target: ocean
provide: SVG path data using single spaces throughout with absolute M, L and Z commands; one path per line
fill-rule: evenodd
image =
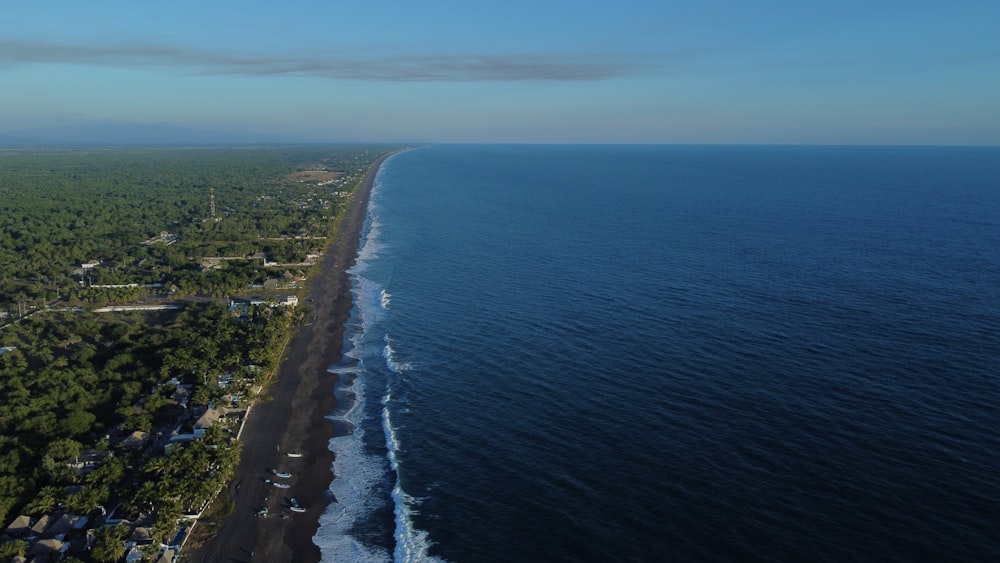
M 436 146 L 400 152 L 385 163 L 378 176 L 353 277 L 354 305 L 338 387 L 332 500 L 315 538 L 325 561 L 557 562 L 562 561 L 1000 561 L 1000 148 L 978 147 L 656 146 Z

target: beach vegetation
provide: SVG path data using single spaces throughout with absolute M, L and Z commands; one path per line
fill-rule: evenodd
M 168 541 L 182 516 L 199 512 L 234 475 L 241 449 L 234 436 L 246 407 L 278 367 L 284 344 L 296 322 L 305 322 L 312 311 L 282 305 L 285 295 L 300 295 L 306 283 L 294 273 L 310 270 L 333 236 L 346 194 L 377 155 L 364 159 L 360 148 L 307 146 L 233 149 L 24 150 L 0 152 L 5 174 L 0 193 L 0 528 L 22 513 L 34 518 L 65 512 L 93 516 L 96 524 L 115 509 L 119 518 L 146 522 L 155 540 Z M 130 529 L 125 525 L 98 528 L 92 550 L 83 560 L 120 561 Z M 0 543 L 0 554 L 21 548 L 18 542 Z M 294 175 L 305 167 L 323 172 L 321 177 Z
M 117 525 L 113 526 L 106 526 L 98 529 L 95 535 L 94 544 L 89 555 L 96 561 L 104 563 L 110 563 L 121 560 L 125 555 L 127 551 L 125 546 L 125 542 L 130 533 L 128 526 L 124 525 Z
M 30 544 L 26 540 L 20 539 L 16 539 L 12 541 L 4 543 L 0 543 L 0 561 L 9 561 L 16 557 L 24 557 L 27 553 Z

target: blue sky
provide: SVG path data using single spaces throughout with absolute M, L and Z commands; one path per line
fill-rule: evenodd
M 218 130 L 259 132 L 305 140 L 409 142 L 458 142 L 1000 144 L 1000 4 L 995 1 L 735 1 L 731 0 L 602 2 L 550 0 L 487 2 L 439 0 L 405 1 L 196 1 L 148 2 L 105 0 L 97 2 L 33 0 L 0 6 L 0 133 L 81 122 L 152 123 Z

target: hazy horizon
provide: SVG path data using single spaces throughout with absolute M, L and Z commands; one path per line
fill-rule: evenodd
M 152 128 L 198 131 L 256 142 L 521 143 L 811 144 L 1000 145 L 1000 107 L 993 98 L 1000 91 L 998 13 L 992 3 L 968 0 L 917 9 L 906 3 L 813 5 L 775 0 L 746 5 L 731 1 L 661 4 L 633 1 L 611 7 L 599 2 L 509 2 L 493 7 L 446 1 L 423 5 L 399 5 L 378 1 L 340 5 L 296 1 L 278 6 L 259 1 L 230 6 L 182 1 L 159 6 L 110 1 L 93 6 L 61 0 L 7 7 L 7 31 L 0 33 L 0 142 L 37 131 L 118 129 L 125 140 Z

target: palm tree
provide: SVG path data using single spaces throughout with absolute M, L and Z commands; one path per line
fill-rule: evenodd
M 0 560 L 9 560 L 15 557 L 24 557 L 28 550 L 29 546 L 28 542 L 22 539 L 18 539 L 13 541 L 1 544 L 0 545 Z
M 129 532 L 128 526 L 118 525 L 117 526 L 105 527 L 98 530 L 93 549 L 91 551 L 91 556 L 97 561 L 104 563 L 113 563 L 123 558 L 127 551 L 125 547 L 124 541 Z
M 52 512 L 55 508 L 62 496 L 62 492 L 59 487 L 51 486 L 47 486 L 42 488 L 31 502 L 25 507 L 24 511 L 29 514 L 36 515 L 43 515 Z

